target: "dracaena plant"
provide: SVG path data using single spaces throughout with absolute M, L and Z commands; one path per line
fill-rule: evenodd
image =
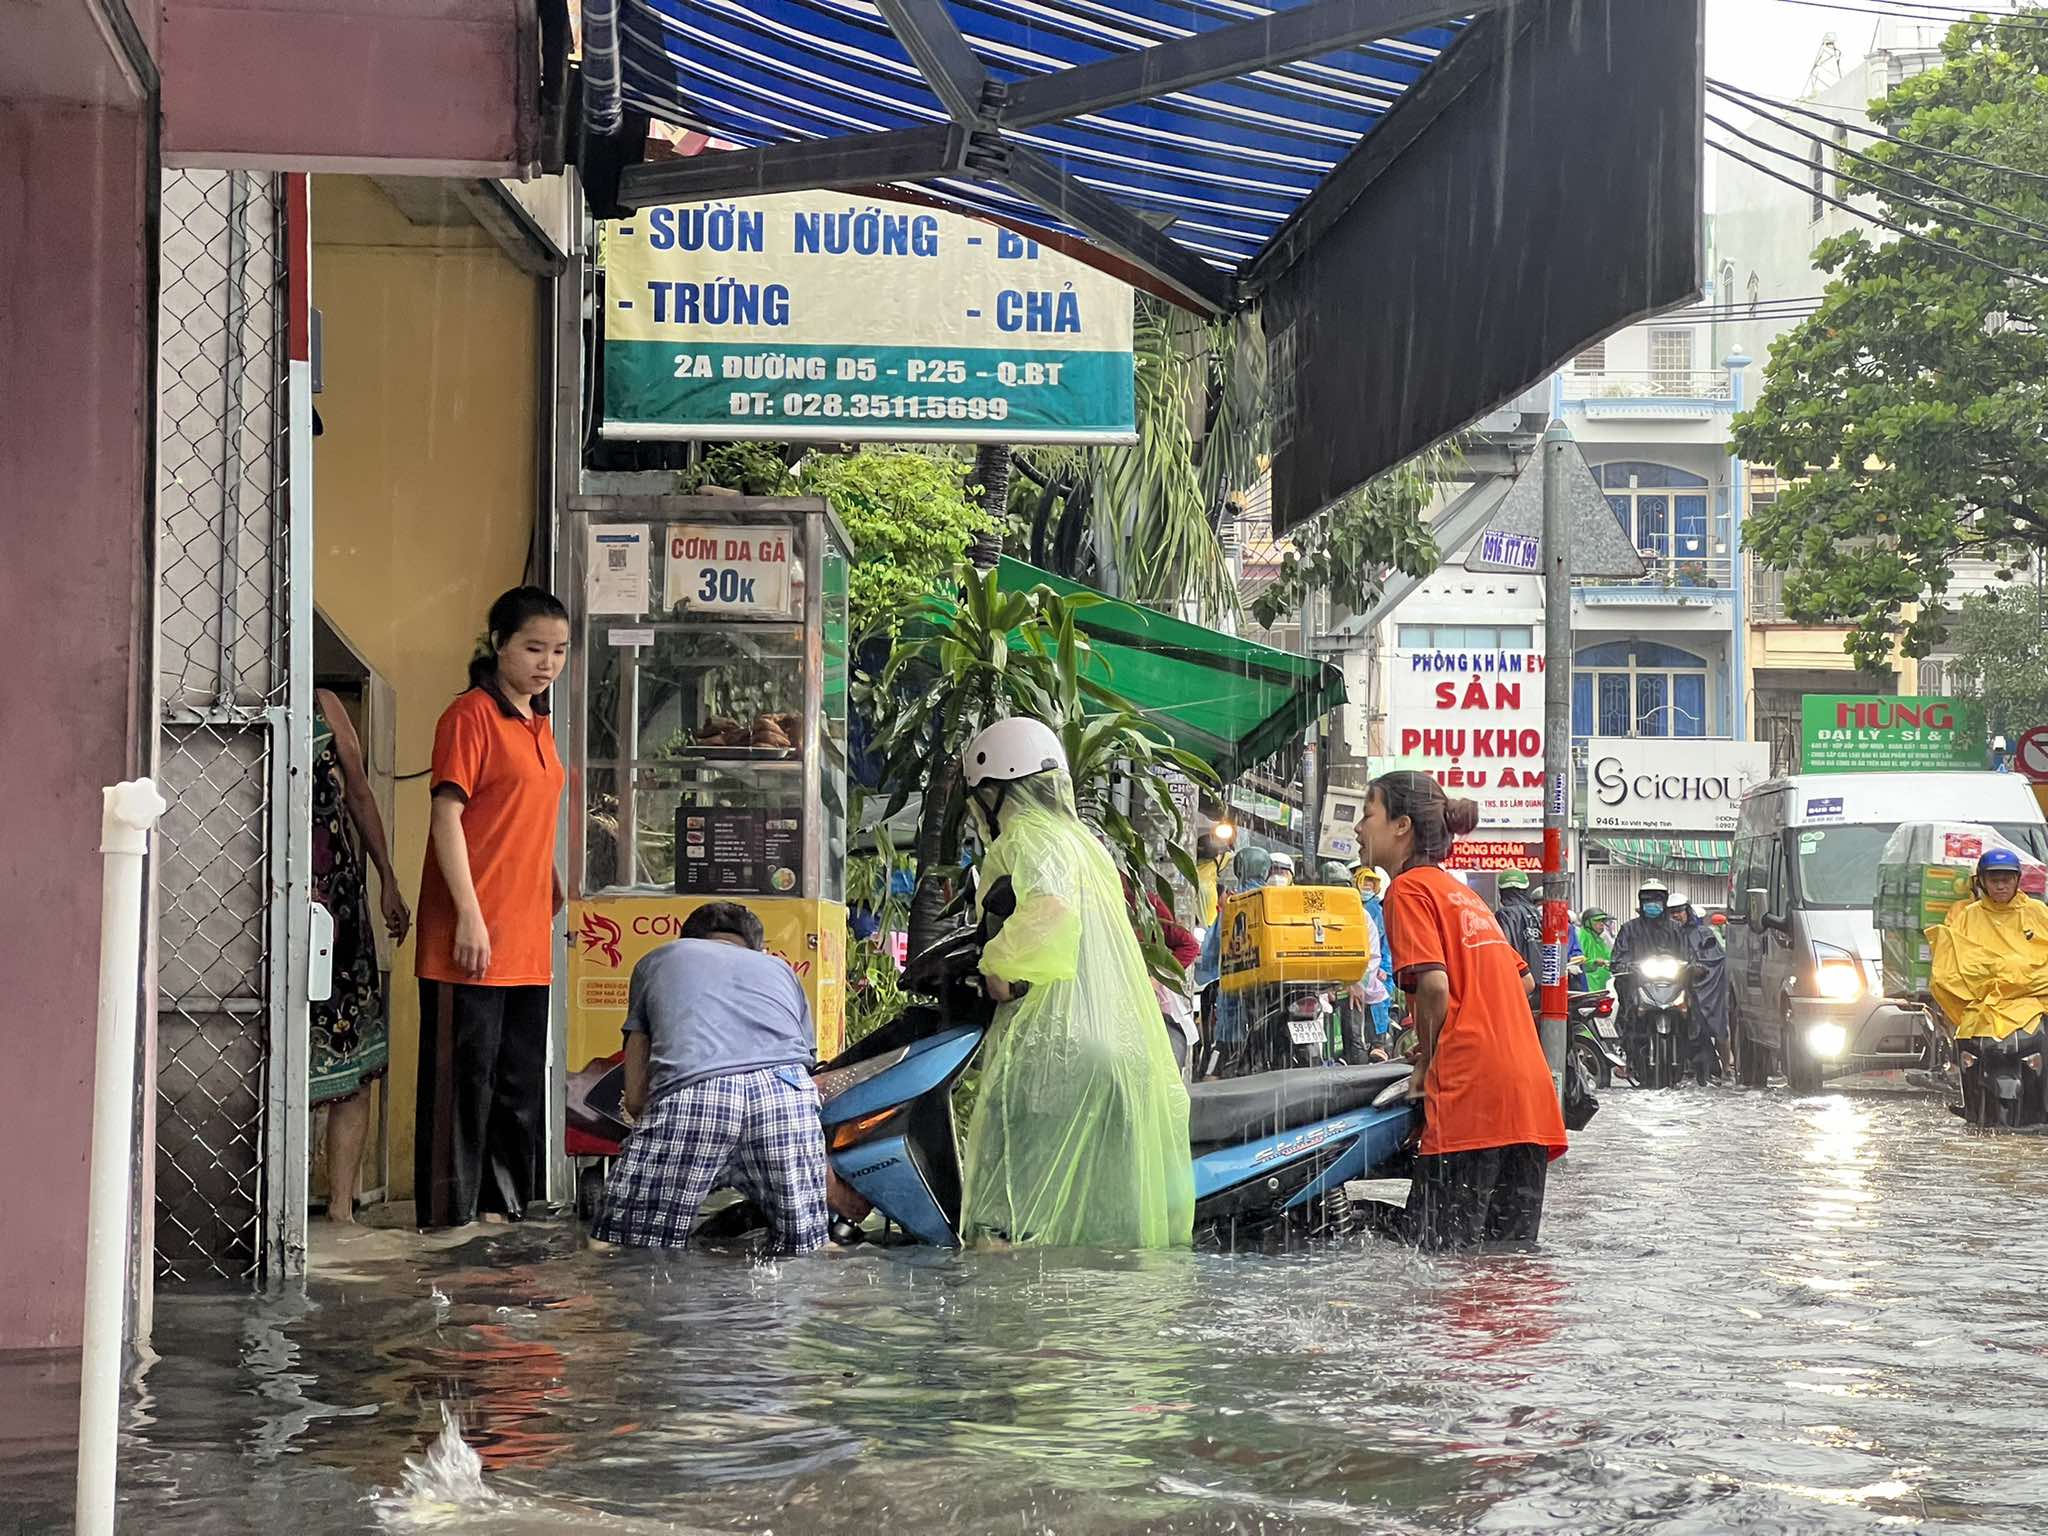
M 1001 590 L 995 572 L 957 571 L 954 597 L 925 596 L 911 605 L 889 663 L 880 676 L 859 686 L 859 702 L 875 722 L 885 821 L 921 796 L 914 860 L 918 881 L 908 917 L 912 953 L 931 942 L 947 912 L 947 875 L 959 869 L 966 805 L 959 765 L 964 748 L 987 725 L 1018 714 L 1042 720 L 1062 738 L 1081 816 L 1101 838 L 1125 879 L 1134 918 L 1156 975 L 1177 981 L 1181 971 L 1164 949 L 1145 892 L 1169 896 L 1170 883 L 1135 810 L 1141 804 L 1158 816 L 1169 862 L 1190 880 L 1194 875 L 1178 810 L 1158 769 L 1169 765 L 1206 784 L 1217 782 L 1205 761 L 1179 748 L 1113 687 L 1113 678 L 1079 626 L 1076 615 L 1105 599 L 1093 594 L 1060 594 L 1044 586 L 1023 592 Z

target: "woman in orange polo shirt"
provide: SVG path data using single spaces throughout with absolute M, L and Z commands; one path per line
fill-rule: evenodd
M 1475 801 L 1450 798 L 1428 774 L 1404 771 L 1383 775 L 1371 785 L 1358 835 L 1372 862 L 1395 871 L 1385 904 L 1395 975 L 1412 1002 L 1419 1045 L 1414 1080 L 1424 1101 L 1425 1123 L 1409 1208 L 1411 1238 L 1427 1249 L 1463 1249 L 1486 1243 L 1534 1243 L 1539 1233 L 1547 1165 L 1567 1148 L 1558 1095 L 1528 1005 L 1533 979 L 1482 899 L 1439 867 L 1456 837 L 1475 830 L 1479 814 Z
M 541 1154 L 552 954 L 552 920 L 563 901 L 554 855 L 564 770 L 556 750 L 545 695 L 566 662 L 570 631 L 565 607 L 543 588 L 519 587 L 502 595 L 489 611 L 489 650 L 470 663 L 470 686 L 444 711 L 437 726 L 431 769 L 432 817 L 419 906 L 416 964 L 422 1004 L 414 1171 L 418 1220 L 423 1227 L 521 1219 L 536 1190 Z

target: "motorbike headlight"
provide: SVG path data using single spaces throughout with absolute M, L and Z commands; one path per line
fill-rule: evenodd
M 1671 957 L 1653 957 L 1643 961 L 1639 967 L 1641 975 L 1647 979 L 1662 981 L 1674 979 L 1681 973 L 1680 961 Z
M 1847 1031 L 1841 1025 L 1826 1023 L 1810 1026 L 1806 1034 L 1806 1043 L 1811 1054 L 1817 1058 L 1832 1059 L 1840 1057 L 1847 1046 Z
M 1864 980 L 1861 967 L 1854 959 L 1843 957 L 1824 957 L 1818 961 L 1815 972 L 1816 991 L 1822 998 L 1843 1002 L 1854 1001 L 1863 994 Z

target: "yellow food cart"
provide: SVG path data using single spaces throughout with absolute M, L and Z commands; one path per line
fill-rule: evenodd
M 838 1052 L 844 1028 L 848 538 L 825 501 L 799 498 L 603 495 L 572 499 L 563 545 L 575 558 L 570 720 L 556 723 L 571 776 L 568 1057 L 571 1070 L 618 1051 L 632 968 L 645 953 L 677 937 L 688 913 L 709 900 L 739 900 L 761 916 L 770 948 L 796 969 L 812 1005 L 821 1057 Z

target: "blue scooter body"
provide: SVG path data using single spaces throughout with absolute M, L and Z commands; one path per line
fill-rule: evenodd
M 981 1026 L 954 1027 L 848 1065 L 835 1064 L 817 1077 L 829 1159 L 836 1175 L 915 1240 L 937 1246 L 959 1246 L 960 1172 L 951 1098 L 952 1085 L 971 1063 L 986 1033 Z M 1205 1145 L 1192 1152 L 1198 1228 L 1257 1229 L 1294 1213 L 1315 1211 L 1347 1183 L 1400 1163 L 1420 1112 L 1403 1097 L 1392 1102 L 1359 1104 L 1257 1137 Z M 1309 1068 L 1233 1080 L 1227 1088 L 1240 1101 L 1296 1099 L 1354 1069 Z M 1348 1081 L 1353 1099 L 1366 1090 L 1381 1098 L 1406 1080 L 1402 1068 L 1366 1069 L 1367 1079 Z

